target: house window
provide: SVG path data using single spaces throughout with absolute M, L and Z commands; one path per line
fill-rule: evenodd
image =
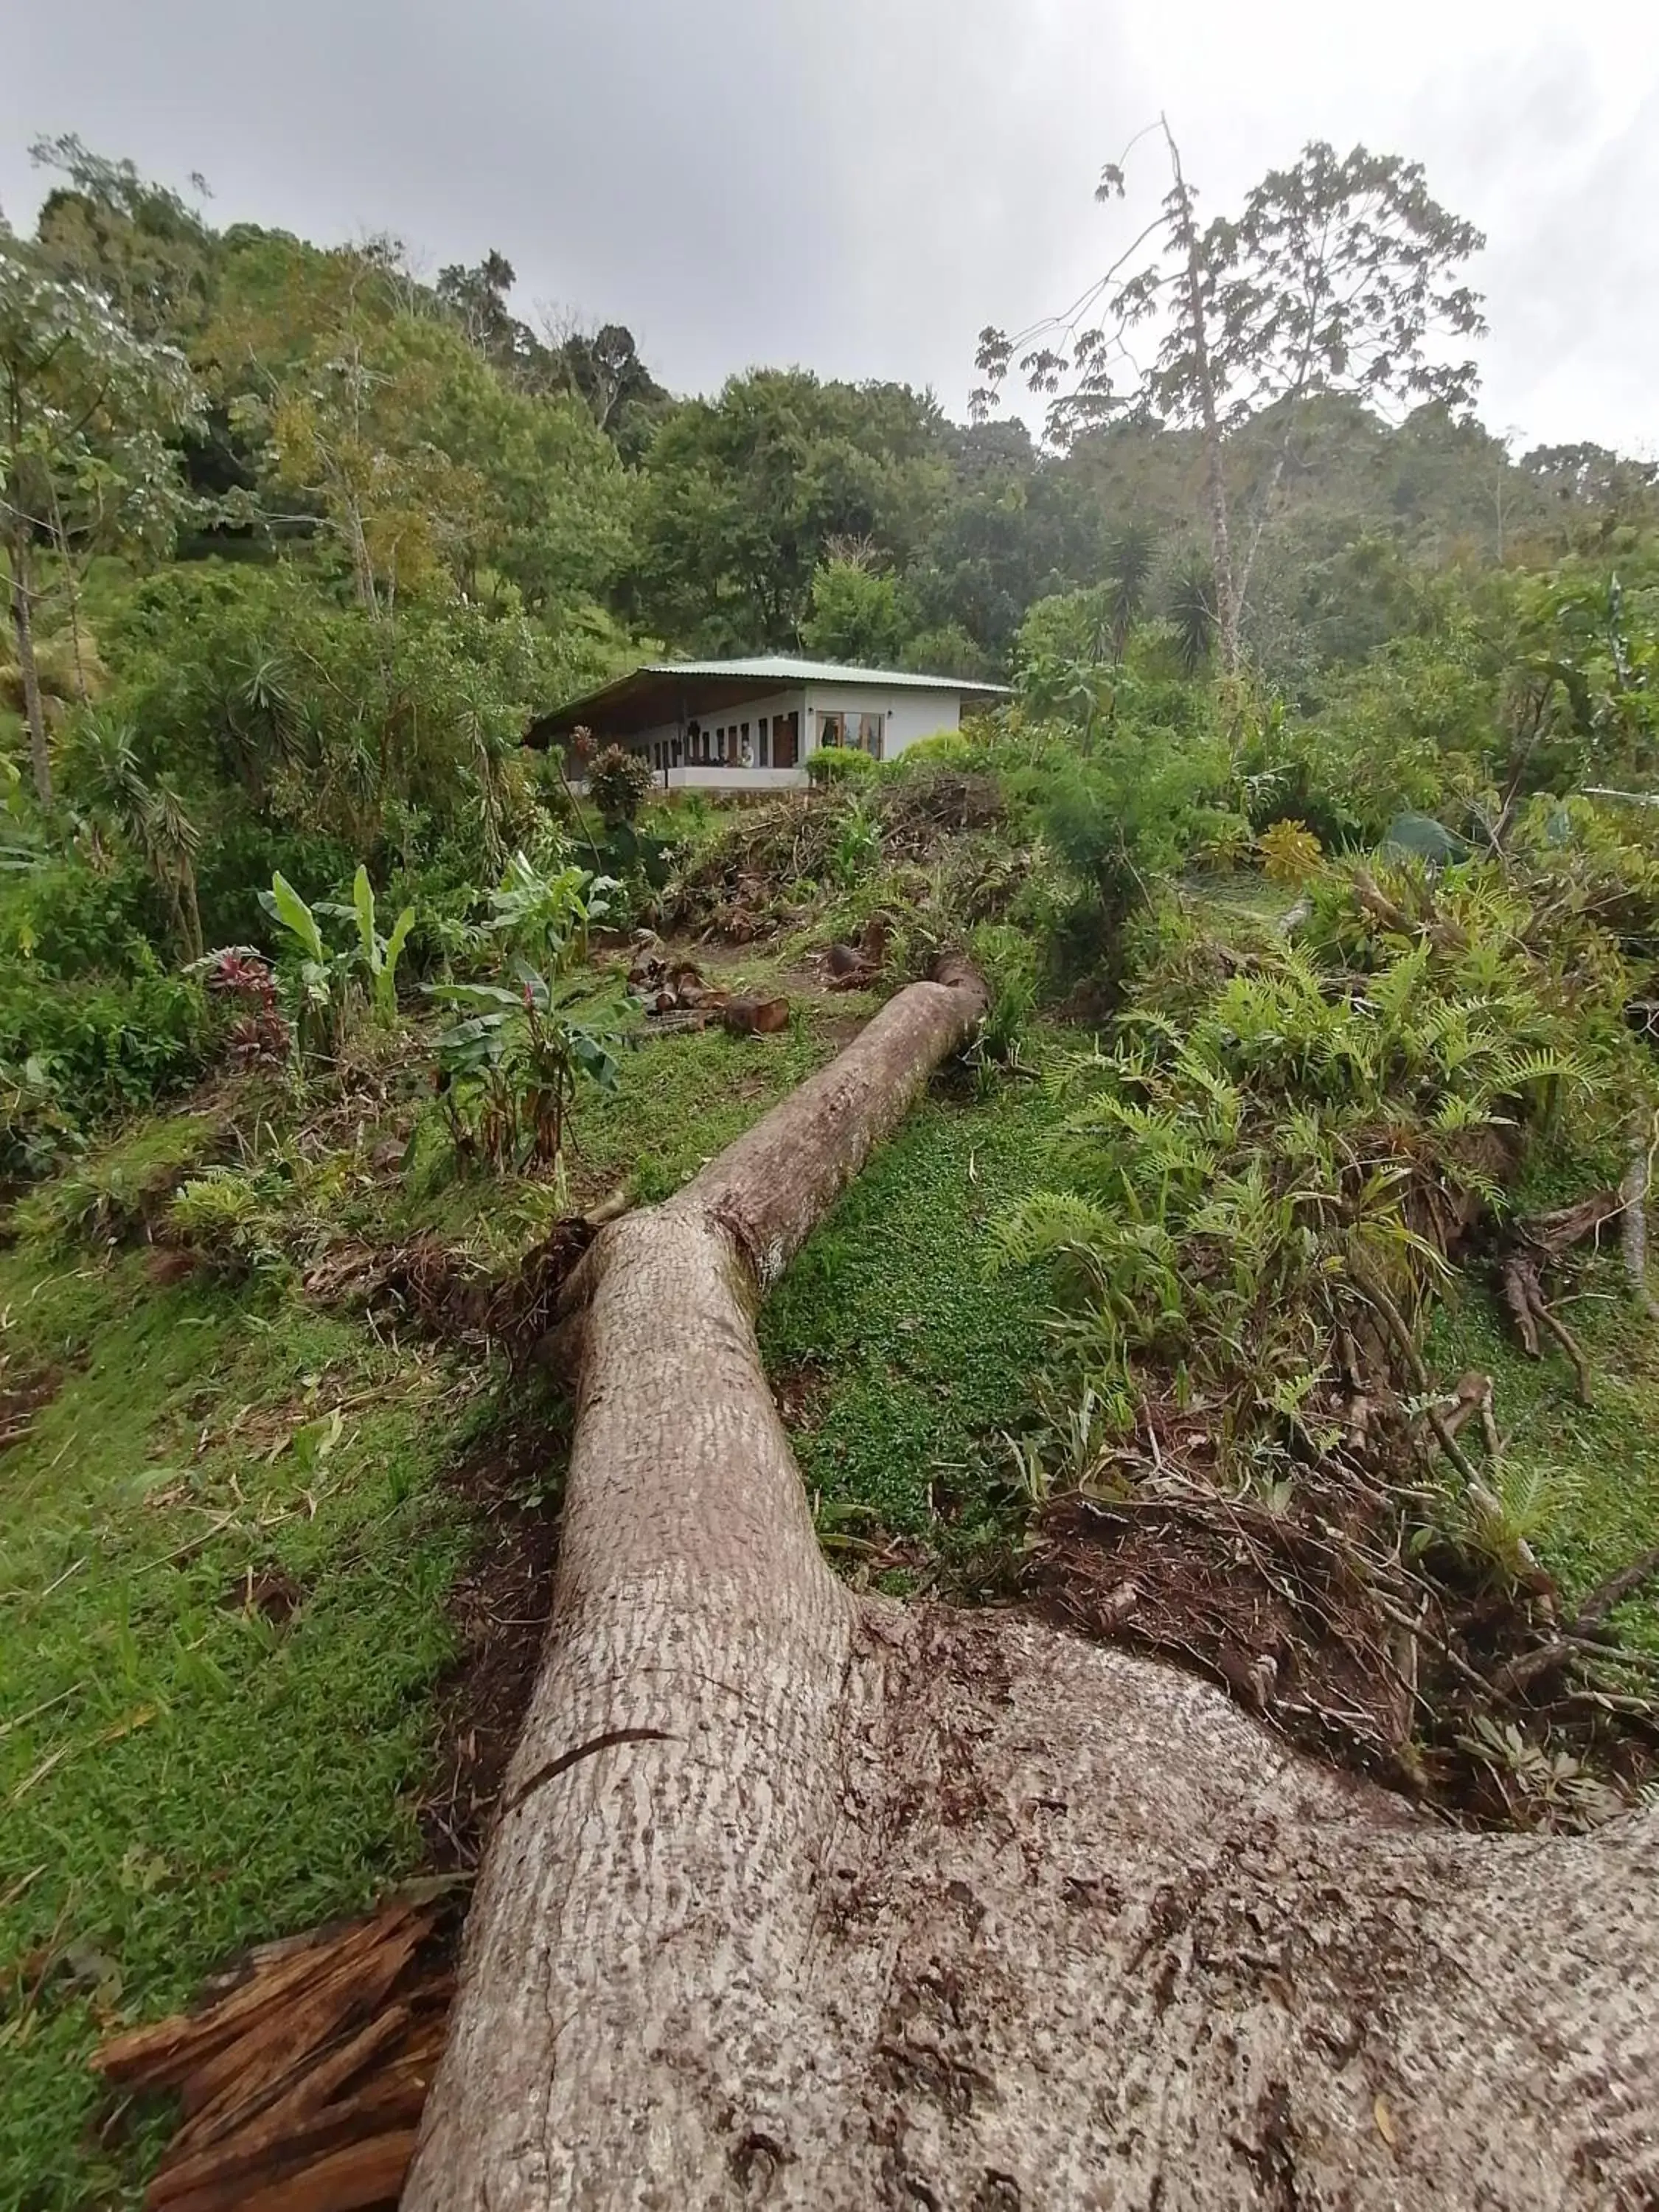
M 769 722 L 767 717 L 760 717 L 757 722 L 757 758 L 759 765 L 763 768 L 769 765 Z
M 847 743 L 847 716 L 840 710 L 818 710 L 817 715 L 817 742 L 820 748 L 844 746 Z
M 878 713 L 860 713 L 858 719 L 859 727 L 859 746 L 875 760 L 880 760 L 883 756 L 884 716 Z

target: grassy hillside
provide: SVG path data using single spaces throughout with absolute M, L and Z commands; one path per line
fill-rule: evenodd
M 30 1194 L 24 1237 L 0 1256 L 4 1447 L 0 1458 L 0 1955 L 10 1963 L 0 2033 L 0 2202 L 41 2209 L 126 2200 L 164 2124 L 109 2108 L 83 2063 L 102 2031 L 185 2002 L 209 1971 L 239 1947 L 360 1908 L 445 1840 L 421 1815 L 445 1760 L 446 1686 L 465 1635 L 456 1607 L 492 1602 L 465 1578 L 491 1565 L 495 1519 L 557 1497 L 560 1414 L 483 1342 L 447 1342 L 307 1290 L 303 1269 L 332 1250 L 405 1248 L 417 1237 L 498 1269 L 545 1228 L 551 1209 L 544 1186 L 434 1178 L 422 1165 L 421 1056 L 374 1074 L 384 1120 L 299 1115 L 278 1130 L 256 1100 L 221 1085 L 176 1113 L 139 1120 L 107 1147 Z M 956 1085 L 931 1102 L 802 1257 L 768 1320 L 767 1354 L 797 1423 L 827 1538 L 854 1572 L 922 1574 L 998 1525 L 991 1466 L 997 1426 L 1017 1422 L 1040 1328 L 1028 1298 L 980 1269 L 984 1215 L 1018 1186 L 1038 1094 Z M 741 1040 L 714 1031 L 652 1039 L 623 1055 L 619 1088 L 581 1115 L 573 1203 L 631 1178 L 646 1196 L 665 1194 L 843 1041 L 870 1001 L 823 997 L 792 966 L 798 1018 L 784 1036 Z M 170 1270 L 177 1255 L 149 1240 L 179 1174 L 258 1126 L 295 1165 L 281 1218 L 293 1256 L 236 1280 Z M 385 1129 L 418 1136 L 408 1169 L 384 1165 Z M 511 1452 L 501 1491 L 477 1475 Z M 752 960 L 733 972 L 765 981 L 776 964 Z

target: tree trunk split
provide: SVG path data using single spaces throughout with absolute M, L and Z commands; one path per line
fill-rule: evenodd
M 1580 1840 L 1458 1835 L 1300 1759 L 1215 1691 L 1159 1664 L 1069 1638 L 1014 1613 L 958 1613 L 855 1597 L 826 1569 L 752 1332 L 753 1308 L 835 1196 L 983 1010 L 978 985 L 964 975 L 901 993 L 849 1048 L 664 1206 L 609 1224 L 566 1288 L 579 1407 L 549 1644 L 471 1915 L 455 2014 L 404 2202 L 414 2212 L 726 2206 L 957 2208 L 1652 2206 L 1659 2191 L 1659 1819 L 1633 1816 Z

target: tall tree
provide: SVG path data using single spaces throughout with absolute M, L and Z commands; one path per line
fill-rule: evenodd
M 1358 147 L 1340 159 L 1326 143 L 1311 142 L 1291 167 L 1270 173 L 1247 197 L 1239 216 L 1200 224 L 1194 190 L 1166 119 L 1146 133 L 1163 137 L 1171 179 L 1158 212 L 1073 307 L 1012 337 L 993 327 L 982 332 L 977 360 L 988 382 L 975 397 L 980 412 L 993 404 L 1015 358 L 1032 388 L 1049 397 L 1049 434 L 1058 439 L 1123 413 L 1139 414 L 1196 430 L 1201 442 L 1218 635 L 1226 667 L 1240 665 L 1243 613 L 1257 550 L 1279 499 L 1304 402 L 1317 393 L 1346 393 L 1380 410 L 1434 401 L 1454 410 L 1468 404 L 1478 375 L 1473 361 L 1442 358 L 1445 345 L 1483 331 L 1478 300 L 1459 273 L 1483 238 L 1430 197 L 1420 166 Z M 1241 530 L 1236 530 L 1228 483 L 1227 440 L 1248 422 L 1266 417 L 1276 424 L 1275 451 Z M 1097 198 L 1122 198 L 1127 182 L 1122 161 L 1103 169 Z M 1148 327 L 1156 336 L 1150 363 L 1140 368 L 1130 348 L 1133 336 Z
M 937 410 L 930 400 L 900 386 L 826 383 L 803 371 L 766 371 L 730 380 L 717 400 L 686 402 L 665 417 L 652 444 L 641 487 L 639 543 L 632 587 L 638 611 L 656 630 L 714 650 L 793 647 L 806 610 L 814 572 L 835 538 L 872 541 L 900 568 L 922 537 L 949 486 Z
M 199 212 L 176 191 L 143 177 L 131 161 L 111 159 L 92 151 L 73 133 L 37 141 L 29 150 L 34 166 L 56 173 L 64 181 L 50 189 L 37 217 L 36 238 L 56 272 L 100 295 L 129 328 L 142 337 L 179 342 L 201 327 L 211 305 L 216 256 L 215 236 Z M 189 180 L 198 196 L 207 197 L 206 182 L 198 174 Z
M 10 612 L 21 674 L 36 794 L 44 806 L 52 799 L 51 758 L 34 647 L 37 606 L 43 592 L 37 572 L 36 545 L 68 534 L 64 518 L 94 501 L 100 532 L 122 527 L 166 533 L 182 495 L 178 461 L 167 435 L 195 420 L 199 399 L 187 364 L 177 349 L 138 336 L 103 297 L 83 283 L 60 276 L 40 246 L 18 240 L 0 220 L 0 533 L 9 565 Z

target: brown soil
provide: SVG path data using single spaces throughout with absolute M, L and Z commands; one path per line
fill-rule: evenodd
M 556 1501 L 546 1495 L 549 1475 L 562 1467 L 567 1441 L 540 1407 L 484 1436 L 450 1475 L 480 1527 L 478 1550 L 452 1591 L 449 1607 L 459 1654 L 437 1692 L 440 1745 L 434 1780 L 420 1809 L 422 1828 L 434 1869 L 471 1871 L 478 1861 L 533 1684 L 550 1606 L 556 1538 Z
M 1095 1639 L 1122 1642 L 1203 1674 L 1224 1686 L 1249 1710 L 1269 1718 L 1305 1749 L 1397 1783 L 1408 1779 L 1401 1752 L 1413 1720 L 1411 1695 L 1394 1657 L 1386 1627 L 1346 1550 L 1262 1510 L 1212 1497 L 1189 1500 L 1149 1496 L 1107 1504 L 1079 1496 L 1059 1500 L 1045 1517 L 1035 1574 L 1042 1612 L 1056 1624 Z
M 260 1615 L 276 1627 L 286 1626 L 303 1604 L 305 1594 L 302 1585 L 283 1567 L 272 1564 L 259 1569 L 250 1565 L 226 1589 L 222 1602 L 228 1607 Z
M 64 1380 L 63 1368 L 51 1365 L 35 1368 L 20 1368 L 7 1358 L 0 1358 L 0 1453 L 25 1440 L 32 1430 L 35 1415 L 54 1398 Z

